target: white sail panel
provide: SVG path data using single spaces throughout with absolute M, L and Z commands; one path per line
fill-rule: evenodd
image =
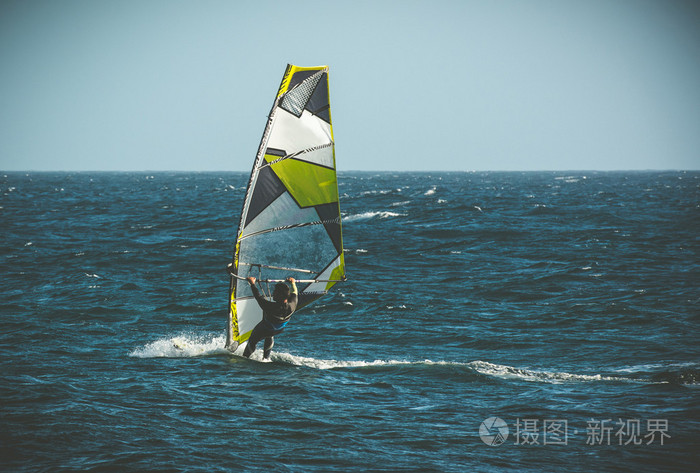
M 280 108 L 278 113 L 275 117 L 275 121 L 280 125 L 271 133 L 268 147 L 275 148 L 290 149 L 296 151 L 317 145 L 321 143 L 332 143 L 331 128 L 331 124 L 319 119 L 310 112 L 305 111 L 298 117 Z
M 247 225 L 241 237 L 243 239 L 253 234 L 278 228 L 306 223 L 319 222 L 320 218 L 314 208 L 300 208 L 288 192 L 285 192 L 276 199 Z
M 249 317 L 241 317 L 238 322 L 239 324 L 238 329 L 241 334 L 249 334 L 258 322 L 258 321 L 262 319 L 262 310 L 255 299 L 251 295 L 250 298 L 241 298 L 236 302 L 238 311 L 242 314 L 249 314 Z
M 325 271 L 320 274 L 318 278 L 320 282 L 315 282 L 306 287 L 303 292 L 314 293 L 324 293 L 330 289 L 334 285 L 336 280 L 335 275 L 339 270 L 343 271 L 344 263 L 343 255 L 339 255 L 336 259 Z

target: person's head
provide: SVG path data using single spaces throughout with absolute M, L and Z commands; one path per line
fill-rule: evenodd
M 276 283 L 273 293 L 273 300 L 280 303 L 286 301 L 289 296 L 290 291 L 288 286 L 284 283 Z

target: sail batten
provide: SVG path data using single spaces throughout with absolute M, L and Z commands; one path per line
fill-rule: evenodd
M 252 329 L 261 319 L 262 313 L 251 299 L 252 294 L 245 278 L 252 275 L 260 280 L 263 272 L 265 280 L 271 282 L 293 277 L 300 282 L 300 307 L 326 294 L 333 285 L 345 280 L 345 269 L 333 133 L 331 119 L 327 66 L 303 67 L 288 65 L 282 79 L 257 152 L 243 203 L 235 245 L 230 286 L 229 323 L 227 347 L 232 350 L 247 339 Z
M 321 221 L 307 222 L 289 225 L 283 226 L 262 230 L 252 233 L 245 234 L 241 235 L 240 240 L 261 235 L 267 233 L 271 232 L 282 231 L 306 226 L 315 225 L 321 225 L 339 223 L 339 219 L 328 221 Z

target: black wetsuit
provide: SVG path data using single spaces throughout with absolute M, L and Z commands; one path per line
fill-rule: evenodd
M 292 293 L 288 296 L 287 301 L 281 303 L 265 299 L 260 293 L 256 286 L 251 286 L 253 294 L 259 305 L 263 310 L 263 320 L 256 325 L 251 334 L 243 354 L 245 357 L 249 357 L 254 351 L 257 344 L 261 339 L 265 338 L 264 351 L 264 358 L 268 359 L 274 342 L 274 336 L 282 332 L 289 321 L 297 305 L 296 285 L 292 284 Z

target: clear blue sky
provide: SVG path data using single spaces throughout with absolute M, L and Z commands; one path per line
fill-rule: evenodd
M 47 1 L 0 1 L 0 170 L 180 170 L 249 171 L 285 64 L 330 66 L 331 98 L 338 165 L 340 170 L 567 170 L 700 169 L 700 1 L 657 0 L 343 1 L 77 0 Z

